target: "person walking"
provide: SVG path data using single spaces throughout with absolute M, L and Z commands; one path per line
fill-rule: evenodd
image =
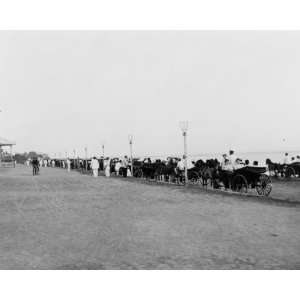
M 96 157 L 93 157 L 91 161 L 91 168 L 93 173 L 93 177 L 98 177 L 99 163 Z
M 33 176 L 38 175 L 39 173 L 39 161 L 37 157 L 34 157 L 32 160 Z

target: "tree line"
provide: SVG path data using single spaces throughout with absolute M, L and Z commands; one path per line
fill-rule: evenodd
M 31 152 L 17 153 L 14 155 L 14 159 L 15 159 L 17 163 L 23 164 L 30 158 L 36 157 L 40 158 L 49 159 L 49 156 L 46 154 L 38 153 L 35 151 L 29 151 Z

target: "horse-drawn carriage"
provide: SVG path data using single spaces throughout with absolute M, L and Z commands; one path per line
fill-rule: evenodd
M 249 189 L 256 189 L 258 195 L 263 196 L 269 196 L 272 190 L 272 184 L 271 180 L 269 176 L 265 174 L 267 169 L 264 167 L 259 167 L 245 166 L 245 167 L 238 169 L 231 173 L 225 171 L 221 171 L 220 180 L 225 183 L 225 187 L 237 192 L 243 193 L 247 193 Z
M 276 177 L 280 176 L 287 179 L 295 178 L 297 175 L 299 178 L 300 174 L 300 163 L 297 162 L 286 165 L 280 165 L 278 172 L 276 173 L 275 174 Z
M 249 189 L 255 189 L 260 196 L 268 196 L 272 190 L 272 183 L 270 177 L 264 173 L 266 173 L 266 167 L 248 166 L 243 167 L 232 172 L 222 170 L 219 163 L 216 159 L 212 159 L 205 162 L 200 160 L 195 163 L 194 167 L 188 170 L 188 184 L 200 184 L 204 187 L 210 186 L 214 189 L 218 189 L 222 187 L 241 193 L 247 193 Z M 134 176 L 137 177 L 151 180 L 162 181 L 170 183 L 185 184 L 185 179 L 184 172 L 178 170 L 177 163 L 171 160 L 167 163 L 157 160 L 155 162 L 139 161 L 134 161 Z
M 223 187 L 227 190 L 230 189 L 237 192 L 243 193 L 247 193 L 249 189 L 256 189 L 257 193 L 262 196 L 267 196 L 271 193 L 272 187 L 272 183 L 270 177 L 264 173 L 266 173 L 266 167 L 250 166 L 245 166 L 241 168 L 237 169 L 233 171 L 228 171 L 222 170 L 218 161 L 213 159 L 204 162 L 200 160 L 196 162 L 195 167 L 188 172 L 189 182 L 194 184 L 199 182 L 204 188 L 209 186 L 215 189 L 219 189 Z
M 289 164 L 285 164 L 273 163 L 271 160 L 267 159 L 266 164 L 267 162 L 268 168 L 269 170 L 272 175 L 277 178 L 281 178 L 290 179 L 296 177 L 300 177 L 300 162 L 296 162 Z
M 295 176 L 300 177 L 300 162 L 293 162 L 295 163 L 291 163 L 288 167 L 290 168 L 290 172 L 291 176 L 295 177 L 297 177 Z

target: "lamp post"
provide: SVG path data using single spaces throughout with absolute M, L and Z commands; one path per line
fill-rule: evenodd
M 84 148 L 85 152 L 85 168 L 87 172 L 87 151 L 88 151 L 87 147 Z
M 102 151 L 103 159 L 104 159 L 105 152 L 104 149 L 105 151 L 105 146 L 103 142 L 102 147 Z
M 73 153 L 74 165 L 74 169 L 78 168 L 77 167 L 76 156 L 76 151 L 77 150 L 73 149 Z
M 129 134 L 128 139 L 130 147 L 130 151 L 131 163 L 131 174 L 133 177 L 133 153 L 132 149 L 133 143 L 133 137 L 134 136 L 130 135 Z
M 61 152 L 59 152 L 59 158 L 60 164 L 60 168 L 62 168 L 62 163 L 61 156 Z
M 188 182 L 188 178 L 187 161 L 187 135 L 188 125 L 188 121 L 181 121 L 180 124 L 180 128 L 181 128 L 184 139 L 184 154 L 183 159 L 184 157 L 185 173 L 185 184 L 189 183 Z

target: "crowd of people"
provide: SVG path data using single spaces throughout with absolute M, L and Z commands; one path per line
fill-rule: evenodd
M 225 154 L 222 155 L 221 168 L 222 170 L 229 171 L 233 171 L 242 168 L 246 166 L 250 166 L 251 165 L 249 160 L 248 159 L 244 161 L 236 156 L 233 150 L 229 150 L 229 155 Z M 258 161 L 253 161 L 253 166 L 258 166 Z
M 120 158 L 116 158 L 102 157 L 100 160 L 94 157 L 90 160 L 77 159 L 73 160 L 69 158 L 64 159 L 36 158 L 31 158 L 26 161 L 26 166 L 36 166 L 38 169 L 42 167 L 59 167 L 65 169 L 70 172 L 72 168 L 91 170 L 94 177 L 98 176 L 100 170 L 104 171 L 105 177 L 110 177 L 113 171 L 118 176 L 120 175 L 125 177 L 132 176 L 131 163 L 130 159 L 126 156 Z M 247 159 L 243 161 L 241 158 L 237 157 L 234 151 L 230 150 L 228 154 L 223 154 L 220 164 L 220 168 L 225 171 L 232 172 L 246 166 L 252 166 L 254 167 L 259 165 L 258 161 L 253 161 L 252 163 Z M 176 166 L 177 172 L 184 172 L 186 165 L 188 170 L 195 168 L 195 161 L 188 159 L 186 162 L 184 155 L 183 158 L 170 157 L 165 160 L 166 164 L 171 163 Z M 282 164 L 287 165 L 295 163 L 300 163 L 300 155 L 290 157 L 288 153 L 285 153 Z M 143 164 L 151 164 L 155 162 L 155 160 L 148 158 L 144 158 L 135 160 Z M 77 166 L 74 166 L 75 162 Z

